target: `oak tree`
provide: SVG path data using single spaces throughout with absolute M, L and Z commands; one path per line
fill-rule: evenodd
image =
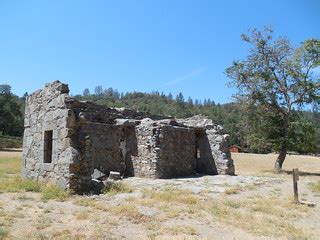
M 304 140 L 303 131 L 297 131 L 297 127 L 303 127 L 307 132 L 309 125 L 296 119 L 296 110 L 303 109 L 306 105 L 319 104 L 319 99 L 320 83 L 319 78 L 315 72 L 319 70 L 320 62 L 320 39 L 309 39 L 300 44 L 297 48 L 293 47 L 287 38 L 281 37 L 274 39 L 272 29 L 266 28 L 262 31 L 254 29 L 248 34 L 242 34 L 242 40 L 252 45 L 246 59 L 234 61 L 232 65 L 226 69 L 226 75 L 232 79 L 231 85 L 237 87 L 238 91 L 237 95 L 237 99 L 247 106 L 248 114 L 251 114 L 251 125 L 257 131 L 259 131 L 261 137 L 268 139 L 272 145 L 279 153 L 275 163 L 275 171 L 280 173 L 288 151 L 291 150 L 295 139 Z

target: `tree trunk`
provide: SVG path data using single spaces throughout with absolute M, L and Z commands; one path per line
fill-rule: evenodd
M 281 173 L 282 171 L 282 166 L 287 154 L 287 150 L 288 149 L 284 148 L 280 150 L 279 155 L 275 163 L 275 172 L 277 173 Z
M 282 166 L 287 154 L 288 148 L 287 142 L 289 125 L 289 118 L 290 112 L 284 116 L 283 123 L 283 140 L 279 153 L 278 157 L 275 163 L 275 173 L 281 173 L 282 171 Z

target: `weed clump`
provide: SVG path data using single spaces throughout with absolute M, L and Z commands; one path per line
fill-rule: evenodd
M 312 183 L 311 182 L 310 187 L 313 192 L 320 192 L 320 181 Z
M 44 201 L 52 200 L 53 199 L 61 201 L 65 201 L 66 199 L 70 197 L 71 193 L 70 191 L 66 190 L 64 190 L 58 186 L 54 185 L 46 185 L 48 186 L 43 186 L 42 191 L 41 190 L 42 195 L 41 199 Z
M 114 181 L 116 182 L 107 182 L 105 187 L 104 188 L 102 192 L 105 194 L 111 195 L 115 195 L 121 193 L 129 193 L 133 192 L 133 187 L 127 183 L 122 182 L 118 181 Z
M 9 232 L 5 229 L 2 227 L 0 227 L 0 239 L 5 239 L 9 234 Z

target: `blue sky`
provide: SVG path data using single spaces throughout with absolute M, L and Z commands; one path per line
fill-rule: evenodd
M 190 96 L 199 99 L 209 98 L 217 102 L 223 103 L 231 101 L 231 95 L 236 91 L 225 86 L 228 80 L 223 72 L 234 60 L 243 58 L 247 52 L 247 45 L 240 40 L 240 34 L 254 27 L 261 28 L 266 25 L 272 26 L 276 34 L 286 36 L 296 45 L 307 38 L 320 37 L 320 1 L 316 0 L 241 1 L 187 0 L 168 0 L 88 1 L 79 0 L 75 1 L 60 0 L 50 1 L 34 1 L 0 0 L 0 83 L 10 84 L 14 93 L 21 96 L 25 92 L 30 93 L 43 87 L 45 83 L 56 79 L 69 84 L 72 94 L 82 93 L 83 89 L 87 87 L 93 92 L 94 86 L 101 85 L 105 88 L 112 87 L 122 91 L 156 91 L 175 94 L 182 92 L 186 98 Z

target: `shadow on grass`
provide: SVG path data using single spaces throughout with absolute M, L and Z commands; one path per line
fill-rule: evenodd
M 299 175 L 302 176 L 320 176 L 320 173 L 307 172 L 301 171 L 299 169 Z M 283 173 L 290 175 L 292 175 L 292 171 L 284 170 Z
M 292 170 L 284 170 L 280 173 L 276 173 L 272 170 L 264 170 L 259 173 L 264 174 L 272 176 L 291 175 L 292 175 Z M 308 172 L 300 171 L 299 169 L 299 176 L 320 176 L 320 173 Z
M 22 149 L 18 148 L 0 148 L 0 151 L 7 152 L 22 152 Z

